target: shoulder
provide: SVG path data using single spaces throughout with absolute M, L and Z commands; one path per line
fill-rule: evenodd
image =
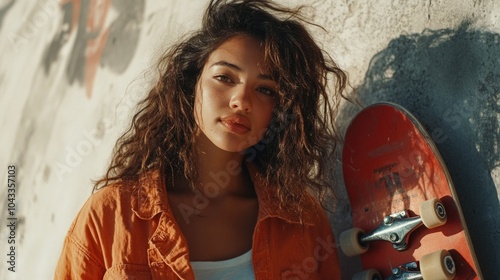
M 116 215 L 120 215 L 125 216 L 135 214 L 141 217 L 144 216 L 149 219 L 154 215 L 167 209 L 167 203 L 165 186 L 161 174 L 157 171 L 146 172 L 133 179 L 121 180 L 101 188 L 93 193 L 81 209 L 79 216 L 89 216 L 102 219 L 106 217 L 110 217 Z M 143 213 L 150 214 L 149 216 Z
M 268 183 L 263 176 L 258 173 L 254 167 L 250 165 L 249 170 L 252 178 L 259 202 L 259 213 L 261 217 L 275 217 L 293 224 L 303 224 L 312 226 L 325 223 L 325 212 L 323 208 L 316 197 L 311 194 L 304 186 L 298 185 L 290 186 L 287 190 L 288 194 L 284 195 L 282 190 L 275 186 Z
M 96 237 L 101 230 L 110 222 L 114 220 L 117 214 L 117 211 L 122 211 L 125 205 L 130 205 L 130 195 L 126 195 L 132 191 L 123 187 L 119 182 L 102 188 L 94 192 L 87 200 L 80 209 L 71 226 L 68 234 L 79 240 L 82 239 L 86 239 L 87 235 L 89 234 Z
M 319 227 L 331 227 L 327 216 L 326 211 L 319 201 L 317 197 L 313 195 L 306 191 L 305 191 L 301 199 L 298 203 L 300 204 L 299 209 L 301 209 L 300 217 L 302 221 L 306 226 Z
M 93 193 L 89 197 L 82 207 L 77 217 L 78 218 L 86 216 L 94 216 L 100 214 L 104 214 L 108 215 L 115 212 L 119 206 L 123 206 L 124 203 L 129 202 L 133 193 L 133 189 L 128 187 L 129 186 L 121 182 L 117 182 L 106 186 L 99 189 Z

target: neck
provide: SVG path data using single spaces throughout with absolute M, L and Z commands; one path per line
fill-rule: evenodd
M 200 135 L 195 143 L 196 151 L 196 161 L 198 172 L 198 180 L 194 186 L 208 197 L 215 198 L 227 195 L 253 195 L 254 193 L 252 182 L 244 164 L 244 154 L 237 152 L 227 152 L 217 147 L 203 135 Z

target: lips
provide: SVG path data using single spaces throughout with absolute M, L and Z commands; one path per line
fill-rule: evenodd
M 251 125 L 249 120 L 245 117 L 237 115 L 232 115 L 230 116 L 224 117 L 221 119 L 221 123 L 228 129 L 233 133 L 242 134 L 249 132 L 250 130 Z

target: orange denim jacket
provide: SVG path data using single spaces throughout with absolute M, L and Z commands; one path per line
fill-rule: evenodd
M 121 182 L 110 185 L 93 194 L 84 205 L 69 229 L 55 273 L 55 279 L 194 279 L 194 275 L 191 267 L 187 242 L 176 223 L 168 202 L 164 177 L 161 172 L 155 171 L 135 182 Z M 274 192 L 252 175 L 259 203 L 259 211 L 252 244 L 252 261 L 256 279 L 340 279 L 340 271 L 335 241 L 329 223 L 323 210 L 312 196 L 303 205 L 304 212 L 302 225 L 298 217 L 286 211 L 286 206 L 280 209 L 276 207 Z

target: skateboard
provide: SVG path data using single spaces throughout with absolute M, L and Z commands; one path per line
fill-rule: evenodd
M 348 256 L 360 255 L 363 271 L 355 275 L 355 279 L 482 279 L 480 271 L 457 196 L 451 178 L 441 157 L 430 136 L 414 116 L 402 107 L 391 103 L 379 103 L 367 107 L 357 114 L 347 128 L 342 155 L 342 167 L 344 180 L 351 207 L 353 228 L 343 232 L 339 239 L 342 251 Z

